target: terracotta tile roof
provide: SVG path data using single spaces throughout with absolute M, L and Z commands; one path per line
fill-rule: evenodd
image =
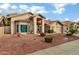
M 63 23 L 63 25 L 70 25 L 74 22 L 69 21 L 65 21 L 61 23 Z
M 44 23 L 48 25 L 52 22 L 49 20 L 44 20 Z
M 51 21 L 51 23 L 57 22 L 58 23 L 62 25 L 63 25 L 62 22 L 61 22 L 57 20 L 55 21 Z
M 62 25 L 63 25 L 62 22 L 58 21 L 57 21 L 45 20 L 45 24 L 51 25 L 49 24 L 56 22 Z

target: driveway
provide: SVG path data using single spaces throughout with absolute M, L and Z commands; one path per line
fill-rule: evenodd
M 68 42 L 60 45 L 57 45 L 57 46 L 46 49 L 35 52 L 30 55 L 79 55 L 79 40 L 75 40 L 75 41 Z

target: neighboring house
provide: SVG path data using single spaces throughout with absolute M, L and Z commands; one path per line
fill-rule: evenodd
M 54 30 L 55 33 L 63 33 L 63 24 L 59 21 L 51 21 L 50 26 L 50 30 Z
M 4 16 L 0 15 L 0 35 L 4 34 Z
M 45 33 L 49 33 L 48 32 L 50 29 L 50 25 L 51 21 L 49 20 L 44 20 L 45 25 L 44 23 L 45 27 Z
M 30 12 L 26 13 L 18 14 L 11 14 L 7 15 L 6 19 L 7 17 L 7 21 L 8 19 L 10 21 L 11 33 L 12 34 L 19 33 L 24 34 L 28 33 L 32 33 L 36 34 L 42 32 L 44 33 L 44 21 L 45 17 L 44 17 L 40 14 L 34 14 Z
M 77 28 L 79 32 L 79 25 L 77 25 Z
M 79 22 L 74 22 L 73 25 L 73 27 L 79 31 Z
M 69 21 L 65 21 L 61 23 L 63 23 L 63 32 L 66 33 L 67 33 L 70 28 L 71 27 L 73 22 Z
M 48 30 L 54 30 L 54 33 L 63 33 L 63 24 L 59 21 L 55 21 L 45 20 L 45 31 L 48 32 Z

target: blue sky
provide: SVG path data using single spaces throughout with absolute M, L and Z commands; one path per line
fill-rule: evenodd
M 62 21 L 66 20 L 75 21 L 79 21 L 79 4 L 77 3 L 0 3 L 0 13 L 4 15 L 6 15 L 10 13 L 21 13 L 28 12 L 37 13 L 41 13 L 43 15 L 48 19 L 53 20 L 58 20 Z

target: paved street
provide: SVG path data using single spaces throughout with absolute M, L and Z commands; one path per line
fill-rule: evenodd
M 45 49 L 32 53 L 31 55 L 78 55 L 79 53 L 79 40 L 75 40 L 75 41 L 68 42 L 57 46 L 51 48 Z

